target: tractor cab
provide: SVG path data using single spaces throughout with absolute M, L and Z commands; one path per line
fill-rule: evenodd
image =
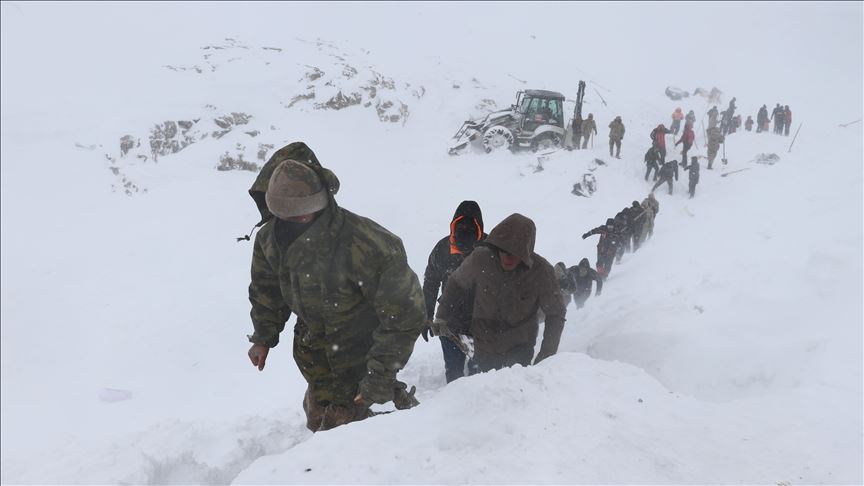
M 514 151 L 524 148 L 529 148 L 535 151 L 562 147 L 565 134 L 564 94 L 543 90 L 524 90 L 517 93 L 516 102 L 508 109 L 491 113 L 481 120 L 469 120 L 464 123 L 453 137 L 458 142 L 449 149 L 449 154 L 458 154 L 473 144 L 488 153 L 502 149 Z
M 526 90 L 517 93 L 517 100 L 514 106 L 521 118 L 520 131 L 532 134 L 536 128 L 542 125 L 553 125 L 564 129 L 564 113 L 563 108 L 564 96 L 556 92 L 541 90 Z

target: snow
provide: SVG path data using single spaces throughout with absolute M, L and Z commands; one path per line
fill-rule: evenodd
M 2 3 L 2 142 L 0 146 L 0 217 L 2 221 L 0 483 L 136 484 L 633 483 L 862 484 L 862 472 L 862 125 L 837 126 L 862 117 L 862 4 L 549 4 L 557 12 L 533 26 L 526 4 L 124 4 Z M 339 204 L 381 224 L 403 239 L 411 266 L 421 277 L 431 247 L 446 234 L 453 211 L 463 198 L 479 201 L 488 229 L 515 211 L 531 217 L 538 227 L 537 252 L 552 262 L 594 261 L 596 240 L 578 237 L 648 193 L 642 160 L 650 131 L 678 106 L 702 116 L 708 107 L 700 96 L 673 102 L 662 94 L 667 86 L 717 88 L 736 98 L 742 117 L 779 102 L 790 105 L 801 132 L 790 154 L 791 137 L 741 132 L 728 137 L 727 165 L 703 170 L 695 199 L 686 199 L 686 171 L 670 196 L 661 187 L 654 238 L 614 268 L 602 294 L 578 311 L 571 305 L 558 355 L 534 367 L 505 369 L 445 384 L 440 345 L 420 339 L 401 379 L 416 386 L 422 405 L 314 435 L 306 430 L 301 401 L 305 385 L 290 356 L 289 335 L 271 352 L 263 373 L 248 365 L 246 334 L 251 333 L 246 295 L 251 244 L 237 241 L 259 218 L 247 191 L 254 172 L 215 170 L 221 155 L 304 140 L 340 179 Z M 531 153 L 446 156 L 449 138 L 484 98 L 506 108 L 523 88 L 553 89 L 574 97 L 577 79 L 589 80 L 585 108 L 599 120 L 593 150 L 554 153 L 536 173 L 537 157 Z M 167 120 L 207 119 L 231 112 L 249 113 L 251 121 L 217 140 L 209 137 L 155 163 L 119 155 L 119 137 L 134 134 L 147 154 L 147 130 Z M 395 81 L 389 96 L 408 105 L 409 117 L 394 123 L 381 121 L 374 106 L 320 111 L 330 80 L 348 90 L 360 89 L 375 73 Z M 607 157 L 606 125 L 620 114 L 627 128 L 620 161 Z M 608 162 L 594 171 L 599 190 L 589 199 L 569 194 L 596 157 Z M 322 68 L 320 98 L 283 107 L 305 90 L 308 65 Z M 717 42 L 717 33 L 729 27 L 742 34 L 765 30 L 770 40 L 758 46 L 749 34 Z M 142 191 L 126 196 L 105 155 Z M 340 80 L 334 53 L 359 70 L 355 78 Z M 781 160 L 772 166 L 749 162 L 761 153 L 777 153 Z M 790 34 L 779 50 L 772 38 L 779 24 Z M 164 66 L 209 66 L 217 70 L 175 71 Z M 706 153 L 698 120 L 696 155 Z M 494 7 L 496 21 L 478 21 Z

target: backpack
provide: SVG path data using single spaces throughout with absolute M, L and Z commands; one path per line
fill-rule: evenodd
M 235 238 L 239 242 L 244 240 L 249 241 L 254 230 L 262 226 L 274 217 L 267 207 L 265 197 L 271 175 L 277 166 L 282 162 L 289 159 L 305 163 L 320 177 L 323 185 L 327 188 L 331 206 L 336 206 L 333 197 L 339 190 L 339 181 L 333 172 L 328 169 L 323 168 L 312 150 L 303 142 L 293 142 L 276 151 L 264 165 L 252 185 L 248 192 L 254 201 L 261 216 L 260 220 L 247 235 Z

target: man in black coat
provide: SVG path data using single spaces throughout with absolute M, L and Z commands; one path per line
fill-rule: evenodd
M 759 110 L 757 116 L 757 133 L 764 131 L 765 123 L 768 119 L 767 105 L 763 105 Z
M 645 180 L 648 181 L 650 175 L 652 170 L 654 171 L 654 176 L 653 180 L 656 181 L 658 177 L 660 155 L 656 148 L 652 146 L 646 153 L 644 158 L 646 166 Z
M 668 191 L 671 196 L 673 193 L 673 176 L 676 182 L 678 179 L 678 163 L 674 160 L 668 160 L 659 171 L 659 179 L 651 190 L 652 193 L 660 186 L 664 183 L 668 183 Z
M 616 263 L 620 263 L 624 253 L 630 251 L 630 228 L 629 224 L 630 220 L 629 216 L 630 208 L 629 206 L 623 209 L 615 216 L 614 220 L 616 231 L 619 236 L 619 243 L 616 254 Z
M 474 201 L 463 201 L 458 207 L 450 224 L 450 234 L 439 240 L 430 254 L 424 277 L 423 290 L 425 300 L 427 317 L 430 321 L 434 318 L 435 306 L 439 294 L 439 290 L 443 291 L 449 277 L 461 264 L 479 243 L 483 241 L 487 236 L 483 231 L 482 213 L 478 204 Z M 445 364 L 445 375 L 448 383 L 464 375 L 466 356 L 449 338 L 442 336 L 440 338 Z M 428 341 L 428 327 L 423 330 L 423 338 Z
M 571 267 L 568 271 L 568 275 L 573 282 L 574 291 L 573 298 L 578 309 L 582 308 L 589 297 L 592 289 L 592 282 L 596 282 L 596 291 L 595 296 L 599 296 L 602 292 L 603 280 L 600 274 L 590 267 L 589 259 L 583 258 L 577 267 Z
M 615 226 L 615 222 L 612 218 L 608 218 L 605 225 L 599 226 L 582 235 L 582 239 L 586 239 L 590 236 L 595 235 L 600 235 L 600 239 L 597 246 L 597 263 L 596 265 L 597 271 L 603 279 L 607 278 L 609 274 L 620 243 L 620 236 L 616 230 Z
M 699 177 L 700 165 L 696 156 L 692 156 L 691 159 L 690 165 L 683 168 L 689 172 L 689 184 L 690 198 L 692 199 L 695 195 L 695 188 L 699 181 Z
M 645 221 L 644 210 L 638 201 L 633 201 L 630 210 L 630 224 L 633 249 L 634 253 L 639 248 L 641 241 L 641 237 Z

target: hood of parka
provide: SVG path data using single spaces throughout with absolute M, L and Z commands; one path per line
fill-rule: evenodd
M 536 234 L 536 227 L 534 222 L 529 218 L 518 213 L 514 213 L 506 218 L 493 229 L 486 240 L 486 244 L 491 245 L 497 248 L 505 251 L 517 257 L 529 268 L 532 266 Z

